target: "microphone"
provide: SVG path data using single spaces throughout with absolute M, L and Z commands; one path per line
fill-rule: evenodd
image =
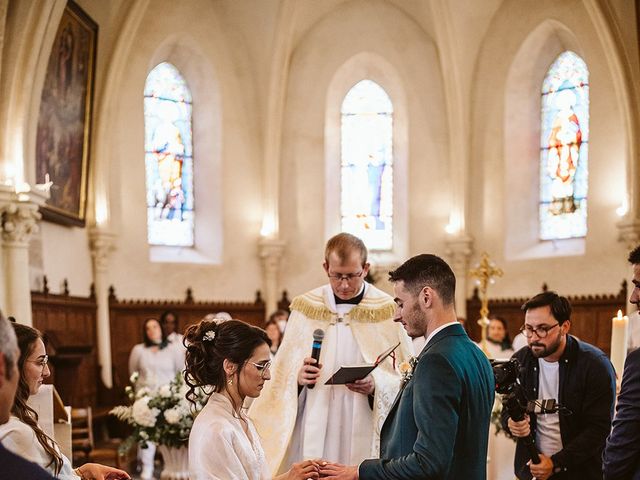
M 325 334 L 322 329 L 316 329 L 313 333 L 312 352 L 311 357 L 317 361 L 316 366 L 319 365 L 320 353 L 323 339 Z M 310 384 L 306 386 L 310 389 L 314 388 L 315 384 Z

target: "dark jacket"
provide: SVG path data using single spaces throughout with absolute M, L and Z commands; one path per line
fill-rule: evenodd
M 420 355 L 412 376 L 398 395 L 381 430 L 380 459 L 366 460 L 359 467 L 360 480 L 406 479 L 481 480 L 486 478 L 486 459 L 490 418 L 494 396 L 494 380 L 492 370 L 486 357 L 477 346 L 470 341 L 462 326 L 456 324 L 445 328 L 436 334 L 424 348 Z
M 607 441 L 603 457 L 603 470 L 605 480 L 640 480 L 640 348 L 629 354 L 625 362 L 621 388 L 616 408 L 616 413 L 611 433 Z
M 15 480 L 19 479 L 40 480 L 53 480 L 55 479 L 39 466 L 11 452 L 0 444 L 0 480 Z
M 611 424 L 615 394 L 615 374 L 611 363 L 602 350 L 568 335 L 565 351 L 559 360 L 559 389 L 557 402 L 566 409 L 566 413 L 560 413 L 560 427 L 563 449 L 551 457 L 557 473 L 550 477 L 554 480 L 591 480 L 602 479 L 602 453 Z M 520 379 L 528 399 L 538 399 L 538 389 L 539 359 L 535 358 L 528 347 L 524 347 L 513 355 L 521 364 Z M 526 464 L 530 458 L 522 441 L 518 440 L 514 463 L 515 472 L 519 479 L 531 479 L 531 474 Z M 535 414 L 530 414 L 531 435 L 536 436 L 537 419 Z M 508 412 L 504 410 L 502 416 L 502 425 L 507 430 Z

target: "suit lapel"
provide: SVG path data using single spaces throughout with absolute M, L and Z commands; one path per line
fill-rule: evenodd
M 417 362 L 412 371 L 413 372 L 422 358 L 426 353 L 431 348 L 444 338 L 451 335 L 460 335 L 464 334 L 464 330 L 461 325 L 452 325 L 445 328 L 440 331 L 425 345 L 417 358 Z M 398 393 L 391 407 L 383 425 L 382 429 L 395 416 L 395 410 L 402 396 L 407 385 L 413 381 L 413 375 L 408 381 L 402 383 Z

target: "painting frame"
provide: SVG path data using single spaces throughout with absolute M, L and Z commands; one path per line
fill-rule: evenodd
M 36 140 L 36 183 L 52 182 L 49 199 L 40 210 L 45 220 L 64 225 L 85 227 L 86 219 L 90 164 L 93 103 L 98 33 L 98 24 L 72 0 L 68 0 L 59 24 L 48 63 L 41 97 Z

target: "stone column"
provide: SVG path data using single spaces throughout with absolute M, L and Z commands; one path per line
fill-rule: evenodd
M 468 281 L 469 261 L 473 247 L 473 240 L 470 236 L 464 235 L 458 235 L 447 238 L 446 245 L 446 254 L 448 257 L 450 265 L 456 277 L 456 311 L 458 316 L 466 318 L 466 301 L 468 286 Z
M 261 238 L 259 242 L 259 255 L 262 261 L 263 273 L 264 298 L 266 306 L 266 316 L 277 309 L 279 282 L 278 281 L 280 262 L 285 246 L 284 242 L 276 238 Z
M 630 251 L 640 244 L 640 219 L 634 219 L 630 215 L 618 223 L 617 227 L 619 231 L 619 241 L 625 244 L 628 251 Z
M 97 308 L 97 325 L 98 359 L 101 370 L 101 377 L 104 384 L 107 388 L 111 388 L 113 384 L 112 379 L 112 364 L 109 307 L 108 301 L 109 295 L 108 288 L 109 288 L 107 276 L 108 268 L 108 259 L 109 255 L 114 248 L 114 243 L 115 237 L 112 233 L 102 230 L 98 227 L 92 227 L 89 232 L 90 250 L 93 262 L 94 289 L 95 289 Z
M 31 192 L 26 186 L 24 191 L 17 193 L 14 187 L 3 185 L 0 189 L 0 208 L 3 257 L 4 262 L 3 267 L 2 283 L 5 289 L 5 315 L 14 316 L 19 323 L 32 325 L 32 317 L 30 287 L 29 282 L 29 256 L 28 249 L 31 236 L 38 231 L 38 221 L 42 218 L 37 209 L 46 201 L 48 194 L 37 190 Z

